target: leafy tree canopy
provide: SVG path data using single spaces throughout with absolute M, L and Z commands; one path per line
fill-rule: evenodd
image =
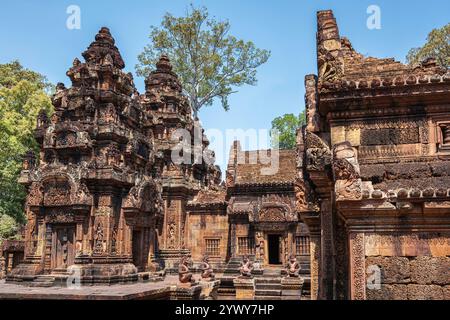
M 414 48 L 410 50 L 407 56 L 407 63 L 412 65 L 417 64 L 428 58 L 432 58 L 436 59 L 437 63 L 442 66 L 446 68 L 450 68 L 450 23 L 441 28 L 435 29 L 430 32 L 427 38 L 425 45 L 419 48 Z
M 38 147 L 33 135 L 39 110 L 43 109 L 50 113 L 52 109 L 51 101 L 47 93 L 53 89 L 45 77 L 33 71 L 23 68 L 17 60 L 12 62 L 0 65 L 0 184 L 0 237 L 4 236 L 15 230 L 12 221 L 19 223 L 24 222 L 23 206 L 25 195 L 25 190 L 17 181 L 21 169 L 22 157 L 29 149 L 38 151 Z
M 245 85 L 253 85 L 257 84 L 256 69 L 267 61 L 270 55 L 269 51 L 257 48 L 253 42 L 241 40 L 229 34 L 230 26 L 229 21 L 219 21 L 210 17 L 206 8 L 196 8 L 192 7 L 185 17 L 175 17 L 168 13 L 163 17 L 163 21 L 159 27 L 151 26 L 150 42 L 138 57 L 139 62 L 136 66 L 137 74 L 146 77 L 153 68 L 161 54 L 169 55 L 175 71 L 179 76 L 185 92 L 189 99 L 195 115 L 201 107 L 212 104 L 215 98 L 219 98 L 225 111 L 229 109 L 228 99 L 229 95 L 235 92 L 233 88 Z
M 306 117 L 304 111 L 297 116 L 293 114 L 286 114 L 280 117 L 275 118 L 272 122 L 272 133 L 275 129 L 278 135 L 278 145 L 279 149 L 294 149 L 296 145 L 296 135 L 297 129 L 306 124 Z M 272 146 L 275 147 L 276 145 L 275 137 L 276 136 L 272 135 Z

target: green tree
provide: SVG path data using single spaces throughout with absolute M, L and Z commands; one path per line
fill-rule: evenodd
M 201 107 L 212 104 L 215 98 L 219 98 L 225 111 L 229 109 L 228 99 L 229 95 L 236 92 L 233 88 L 245 85 L 253 85 L 257 84 L 256 69 L 267 61 L 270 55 L 269 51 L 257 48 L 252 41 L 245 42 L 229 34 L 230 26 L 229 21 L 218 21 L 210 17 L 206 8 L 196 8 L 192 7 L 185 17 L 175 17 L 169 13 L 165 15 L 159 28 L 153 25 L 149 36 L 150 42 L 138 57 L 139 62 L 136 66 L 137 74 L 144 77 L 149 74 L 161 54 L 168 55 L 173 65 L 175 71 L 179 76 L 185 92 L 189 99 L 195 115 Z
M 286 114 L 280 117 L 275 118 L 272 122 L 272 145 L 274 148 L 278 142 L 279 149 L 291 149 L 295 148 L 296 144 L 296 135 L 297 129 L 306 124 L 306 118 L 304 110 L 297 117 L 293 114 Z M 275 130 L 277 134 L 273 134 Z
M 428 58 L 434 58 L 438 64 L 446 68 L 450 68 L 450 23 L 439 29 L 433 29 L 429 34 L 427 38 L 425 45 L 419 48 L 414 48 L 410 50 L 407 56 L 407 63 L 413 65 L 419 63 Z
M 36 124 L 37 115 L 42 108 L 50 113 L 53 108 L 48 93 L 53 89 L 45 77 L 33 71 L 23 68 L 17 60 L 6 64 L 0 64 L 0 185 L 0 237 L 13 233 L 17 227 L 14 223 L 24 223 L 23 205 L 26 194 L 24 189 L 17 181 L 21 169 L 22 157 L 28 150 L 38 151 L 38 147 L 33 134 Z

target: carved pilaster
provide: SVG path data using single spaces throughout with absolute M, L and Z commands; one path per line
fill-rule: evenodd
M 350 296 L 352 300 L 365 300 L 366 296 L 365 287 L 365 261 L 364 238 L 364 233 L 358 232 L 351 232 L 349 235 L 350 266 Z
M 320 297 L 323 299 L 333 299 L 334 293 L 333 294 L 334 288 L 333 282 L 334 276 L 334 257 L 333 234 L 333 219 L 331 199 L 323 199 L 321 203 L 320 213 L 321 217 L 321 229 L 322 233 L 321 246 L 321 280 Z
M 317 76 L 313 75 L 307 75 L 305 78 L 305 91 L 306 89 L 305 97 L 306 113 L 306 117 L 307 123 L 306 130 L 310 132 L 320 132 L 320 116 L 318 110 L 317 82 Z
M 320 233 L 310 233 L 310 267 L 311 287 L 310 292 L 311 290 L 311 300 L 317 300 L 319 292 L 319 274 L 320 256 L 321 256 L 320 252 L 321 244 L 320 237 Z

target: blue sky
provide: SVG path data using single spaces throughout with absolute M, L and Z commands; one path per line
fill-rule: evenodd
M 0 14 L 0 64 L 17 58 L 24 66 L 46 75 L 52 83 L 61 82 L 70 85 L 65 73 L 75 57 L 81 58 L 81 53 L 90 43 L 101 26 L 109 27 L 126 63 L 126 71 L 134 72 L 137 56 L 148 41 L 149 27 L 158 24 L 166 11 L 178 16 L 185 13 L 190 4 L 206 6 L 212 16 L 231 21 L 231 34 L 244 39 L 254 41 L 258 47 L 270 50 L 272 54 L 268 62 L 258 70 L 258 86 L 241 88 L 230 99 L 231 111 L 224 112 L 218 103 L 201 111 L 200 117 L 205 128 L 212 128 L 221 130 L 237 128 L 269 129 L 272 118 L 287 113 L 299 113 L 304 107 L 304 75 L 316 72 L 315 46 L 316 10 L 333 9 L 338 22 L 341 35 L 347 36 L 356 50 L 368 56 L 393 57 L 403 62 L 409 49 L 423 44 L 429 31 L 450 22 L 450 1 L 442 0 L 415 1 L 409 0 L 264 0 L 220 0 L 188 1 L 180 0 L 112 1 L 100 0 L 92 1 L 70 0 L 27 1 L 15 0 L 2 3 Z M 81 8 L 81 30 L 66 29 L 66 8 L 73 4 Z M 381 30 L 370 30 L 365 26 L 368 15 L 366 11 L 369 5 L 378 5 L 381 10 Z M 222 169 L 226 161 L 228 145 L 220 150 L 216 150 Z M 134 78 L 140 92 L 144 91 L 143 78 Z

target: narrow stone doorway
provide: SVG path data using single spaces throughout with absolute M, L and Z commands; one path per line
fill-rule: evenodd
M 75 252 L 74 247 L 75 229 L 75 225 L 54 225 L 52 229 L 52 263 L 51 265 L 52 269 L 65 269 L 74 263 Z
M 281 235 L 277 234 L 269 234 L 268 237 L 268 256 L 269 264 L 272 265 L 277 265 L 281 264 L 280 257 L 280 245 L 280 241 Z

